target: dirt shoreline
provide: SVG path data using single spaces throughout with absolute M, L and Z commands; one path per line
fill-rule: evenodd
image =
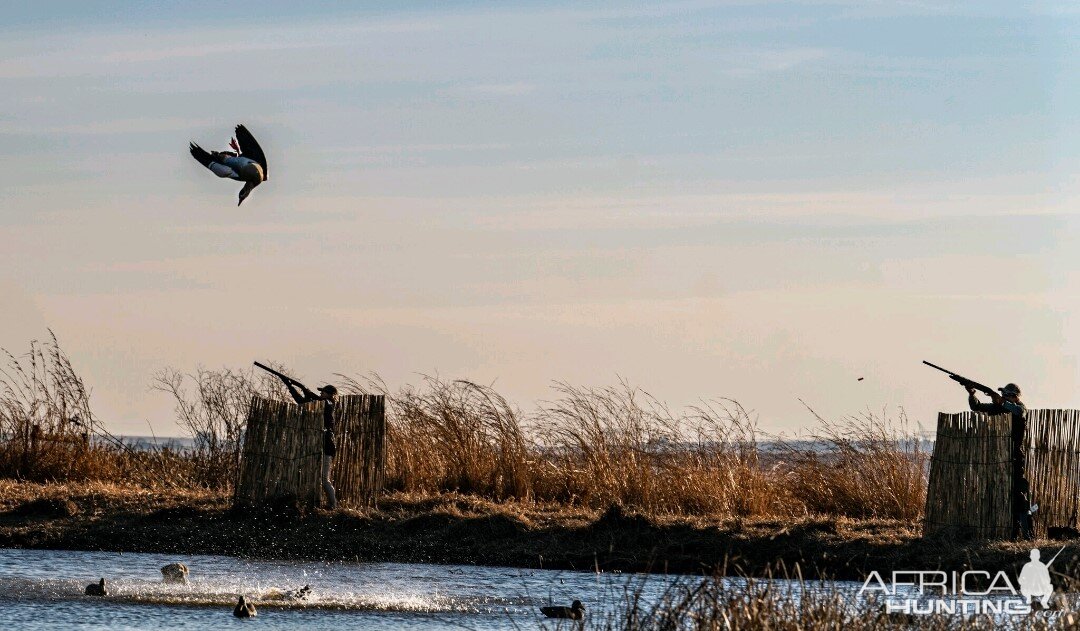
M 519 503 L 498 503 L 457 495 L 417 498 L 393 496 L 381 500 L 379 509 L 320 511 L 300 516 L 285 511 L 277 513 L 241 514 L 231 511 L 226 497 L 209 493 L 150 491 L 105 486 L 42 485 L 0 482 L 0 547 L 226 555 L 249 557 L 338 561 L 468 564 L 576 570 L 643 571 L 696 574 L 720 571 L 739 576 L 798 575 L 808 579 L 864 580 L 872 570 L 883 574 L 896 570 L 1019 570 L 1030 547 L 1030 543 L 922 540 L 919 525 L 901 521 L 812 518 L 797 520 L 716 520 L 636 515 L 614 506 L 603 512 Z M 1063 572 L 1075 577 L 1080 546 L 1064 555 Z

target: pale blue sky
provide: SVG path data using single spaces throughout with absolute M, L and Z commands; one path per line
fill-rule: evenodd
M 677 406 L 714 395 L 738 398 L 771 430 L 795 430 L 811 421 L 798 397 L 829 417 L 899 405 L 928 427 L 936 410 L 962 406 L 961 391 L 918 364 L 924 357 L 994 383 L 1017 380 L 1034 407 L 1079 406 L 1080 259 L 1075 249 L 1078 157 L 1078 14 L 1070 3 L 768 2 L 673 2 L 654 8 L 594 3 L 378 3 L 366 8 L 335 3 L 38 3 L 0 9 L 0 345 L 19 352 L 51 325 L 90 381 L 102 416 L 116 431 L 173 433 L 169 401 L 146 387 L 160 367 L 241 366 L 257 358 L 284 362 L 313 383 L 336 372 L 380 371 L 393 386 L 424 372 L 491 382 L 525 407 L 548 396 L 551 379 L 603 386 L 622 376 Z M 237 183 L 216 179 L 186 155 L 187 141 L 223 148 L 236 122 L 246 122 L 267 151 L 271 179 L 237 209 Z

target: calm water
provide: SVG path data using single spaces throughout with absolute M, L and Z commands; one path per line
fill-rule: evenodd
M 253 623 L 264 629 L 538 629 L 542 620 L 537 607 L 550 603 L 568 604 L 575 598 L 582 600 L 591 616 L 600 616 L 624 595 L 624 586 L 641 587 L 646 599 L 655 597 L 673 578 L 560 571 L 411 564 L 334 564 L 244 560 L 228 557 L 0 549 L 0 629 L 215 629 Z M 264 604 L 262 599 L 278 590 L 294 589 L 310 583 L 314 595 L 298 605 Z M 159 567 L 176 560 L 187 563 L 191 571 L 190 585 L 163 585 Z M 247 621 L 234 619 L 231 610 L 241 592 L 258 604 L 258 618 Z M 110 595 L 104 599 L 84 596 L 85 586 L 103 576 L 108 580 Z

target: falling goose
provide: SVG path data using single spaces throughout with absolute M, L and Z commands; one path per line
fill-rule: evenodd
M 235 136 L 230 142 L 231 151 L 207 151 L 192 141 L 189 147 L 191 154 L 197 161 L 219 177 L 232 179 L 245 182 L 244 186 L 239 193 L 238 207 L 256 186 L 267 180 L 267 165 L 265 156 L 261 148 L 250 132 L 244 125 L 240 124 L 235 127 Z

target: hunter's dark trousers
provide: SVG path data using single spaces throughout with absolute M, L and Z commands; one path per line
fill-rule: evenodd
M 1030 512 L 1031 502 L 1030 486 L 1026 473 L 1026 451 L 1024 447 L 1024 438 L 1026 430 L 1026 420 L 1021 416 L 1013 415 L 1011 428 L 1012 448 L 1011 454 L 1013 479 L 1012 490 L 1012 497 L 1014 529 L 1014 537 L 1024 539 L 1033 538 L 1033 532 L 1032 517 Z

